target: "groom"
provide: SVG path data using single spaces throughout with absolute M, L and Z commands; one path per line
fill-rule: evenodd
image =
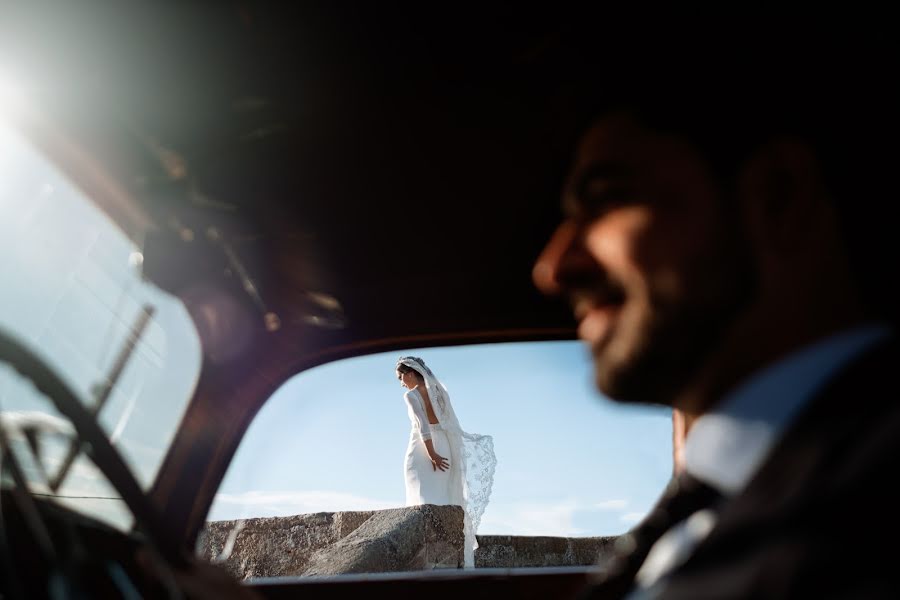
M 757 31 L 754 39 L 695 39 L 678 31 L 664 51 L 640 57 L 640 44 L 606 49 L 601 67 L 579 69 L 597 79 L 599 94 L 582 90 L 578 99 L 592 102 L 562 193 L 563 218 L 533 268 L 534 283 L 545 293 L 567 295 L 578 323 L 578 336 L 591 347 L 597 388 L 616 401 L 664 404 L 683 411 L 692 423 L 684 451 L 684 470 L 644 522 L 622 540 L 619 560 L 598 580 L 591 597 L 715 598 L 900 597 L 896 563 L 900 541 L 900 494 L 895 479 L 900 460 L 900 412 L 895 375 L 900 371 L 895 320 L 896 225 L 881 215 L 882 203 L 896 203 L 898 73 L 893 46 L 881 48 L 845 36 L 846 46 Z

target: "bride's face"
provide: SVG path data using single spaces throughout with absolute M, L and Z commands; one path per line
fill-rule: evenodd
M 413 371 L 402 373 L 398 371 L 397 375 L 402 387 L 409 389 L 414 388 L 418 383 L 417 379 Z

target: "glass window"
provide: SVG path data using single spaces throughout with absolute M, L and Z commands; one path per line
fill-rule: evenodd
M 98 413 L 99 421 L 144 488 L 151 486 L 192 394 L 200 368 L 200 344 L 192 323 L 181 302 L 142 280 L 137 266 L 140 255 L 125 234 L 49 161 L 12 128 L 0 121 L 0 277 L 5 283 L 0 299 L 0 328 L 24 342 L 62 376 L 92 410 L 102 396 L 106 398 Z M 67 469 L 65 465 L 71 446 L 71 427 L 42 395 L 18 374 L 0 364 L 0 406 L 2 422 L 37 492 L 119 527 L 129 528 L 132 520 L 120 500 L 88 459 L 78 455 Z M 39 460 L 35 460 L 33 444 L 28 444 L 28 432 L 40 431 Z M 130 353 L 126 352 L 131 336 L 142 330 Z M 64 469 L 67 473 L 58 487 L 50 484 Z M 118 364 L 121 368 L 116 381 L 109 381 Z
M 413 350 L 406 353 L 422 357 L 447 387 L 463 430 L 492 435 L 498 462 L 491 499 L 477 533 L 577 537 L 614 535 L 624 533 L 650 509 L 672 472 L 671 417 L 670 409 L 619 405 L 600 396 L 593 387 L 590 359 L 582 344 L 574 341 L 494 344 Z M 401 352 L 390 352 L 334 362 L 299 374 L 284 384 L 261 410 L 246 434 L 221 486 L 208 518 L 212 521 L 339 511 L 380 509 L 405 505 L 403 462 L 411 426 L 394 366 Z

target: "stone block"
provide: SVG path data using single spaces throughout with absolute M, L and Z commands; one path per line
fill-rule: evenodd
M 515 568 L 520 567 L 578 566 L 588 566 L 605 562 L 612 553 L 615 536 L 576 538 L 570 538 L 546 536 L 516 536 L 478 535 L 479 546 L 475 554 L 475 567 Z
M 228 521 L 208 522 L 198 541 L 198 554 L 207 560 L 215 560 L 230 545 L 232 550 L 220 564 L 238 579 L 292 575 L 315 575 L 453 568 L 463 565 L 463 513 L 461 507 L 425 505 L 387 510 L 325 513 Z
M 389 572 L 461 567 L 463 559 L 463 512 L 460 507 L 423 505 L 383 511 L 378 511 L 347 536 L 334 544 L 316 551 L 303 571 L 302 575 L 332 575 L 344 573 L 366 573 Z

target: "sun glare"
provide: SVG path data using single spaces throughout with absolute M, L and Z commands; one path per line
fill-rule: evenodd
M 0 64 L 0 119 L 8 120 L 24 106 L 26 102 L 26 95 L 24 87 L 19 79 L 15 77 L 6 69 Z

